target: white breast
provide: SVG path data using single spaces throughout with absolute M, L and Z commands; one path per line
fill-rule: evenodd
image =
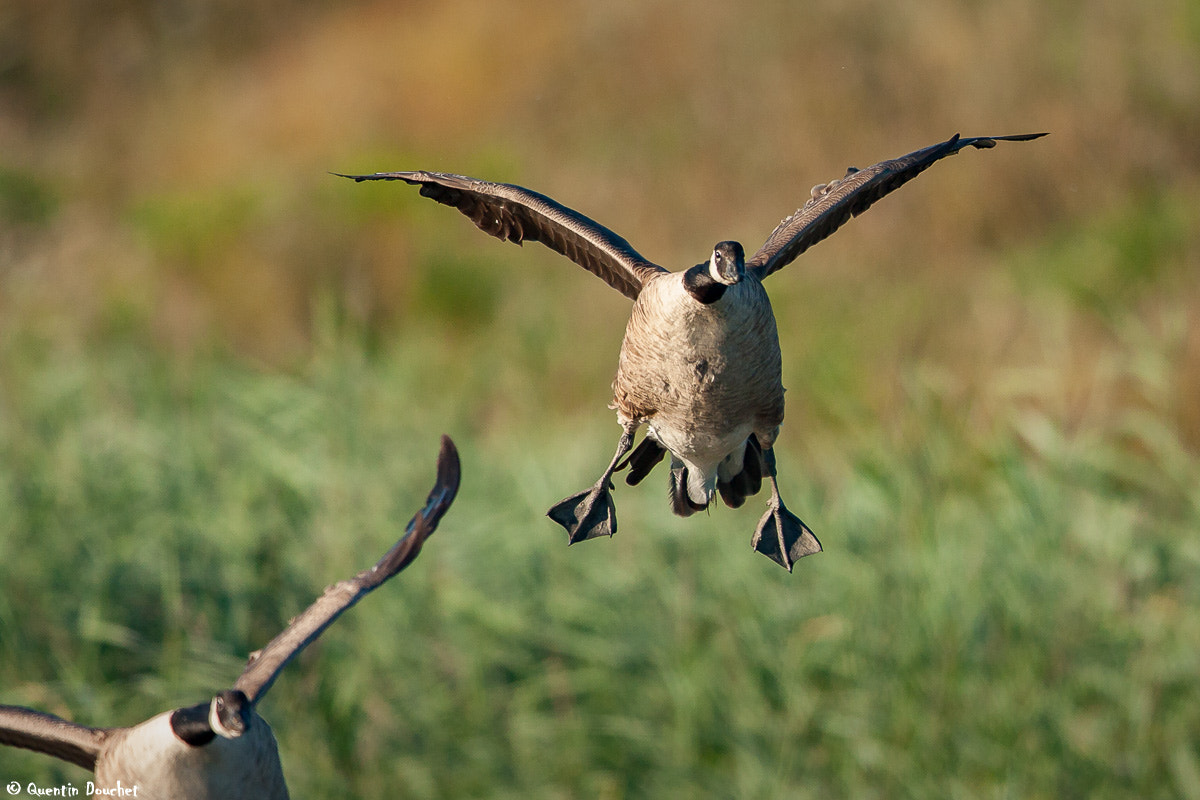
M 105 749 L 96 765 L 96 787 L 106 789 L 138 787 L 138 798 L 183 798 L 201 800 L 260 798 L 267 800 L 284 800 L 288 797 L 274 736 L 264 719 L 256 715 L 246 733 L 235 739 L 217 737 L 205 746 L 193 747 L 178 739 L 171 730 L 168 711 L 131 729 Z

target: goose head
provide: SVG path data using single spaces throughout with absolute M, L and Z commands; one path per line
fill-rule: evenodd
M 214 696 L 210 702 L 178 709 L 170 714 L 169 725 L 176 737 L 192 747 L 205 746 L 219 736 L 226 739 L 235 739 L 243 735 L 250 728 L 253 705 L 242 690 L 229 689 L 221 692 Z
M 709 261 L 709 273 L 713 280 L 725 285 L 733 285 L 739 282 L 745 275 L 745 257 L 742 245 L 735 241 L 724 241 L 715 245 Z
M 252 706 L 245 693 L 240 690 L 232 689 L 223 691 L 214 696 L 209 706 L 208 722 L 211 729 L 215 734 L 227 739 L 236 739 L 246 732 L 250 724 Z

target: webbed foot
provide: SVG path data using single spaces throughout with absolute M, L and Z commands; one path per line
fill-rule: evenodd
M 547 513 L 550 518 L 565 528 L 568 533 L 570 544 L 601 536 L 611 536 L 617 531 L 617 522 L 615 514 L 615 505 L 611 496 L 611 485 L 606 475 L 601 482 L 587 490 L 571 496 L 552 507 Z
M 772 559 L 791 572 L 795 561 L 805 556 L 821 552 L 822 546 L 810 529 L 797 517 L 786 508 L 779 494 L 773 448 L 763 448 L 760 452 L 763 464 L 772 489 L 767 511 L 759 522 L 752 541 L 752 548 Z
M 781 503 L 769 502 L 767 511 L 760 521 L 752 540 L 752 545 L 754 549 L 770 558 L 791 572 L 795 561 L 801 558 L 821 551 L 822 547 L 819 541 L 808 527 Z
M 611 479 L 622 458 L 631 448 L 634 434 L 640 423 L 632 421 L 626 423 L 615 454 L 600 479 L 589 489 L 569 497 L 550 508 L 546 515 L 565 528 L 569 537 L 569 544 L 601 536 L 612 536 L 617 529 L 614 503 L 611 496 L 612 484 Z

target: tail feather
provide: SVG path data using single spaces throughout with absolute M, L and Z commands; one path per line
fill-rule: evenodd
M 688 517 L 698 511 L 704 511 L 707 507 L 706 503 L 698 503 L 692 499 L 688 491 L 689 475 L 687 467 L 680 463 L 674 463 L 671 468 L 669 489 L 672 509 L 675 514 L 682 517 Z
M 744 504 L 747 497 L 757 494 L 762 487 L 762 467 L 761 448 L 755 436 L 751 434 L 748 438 L 743 454 L 743 462 L 739 471 L 727 479 L 719 479 L 717 485 L 720 496 L 728 507 L 737 508 Z
M 722 464 L 718 474 L 716 487 L 724 503 L 731 508 L 741 507 L 748 497 L 755 495 L 761 490 L 763 478 L 762 463 L 762 449 L 756 437 L 750 434 L 741 453 L 741 463 L 734 474 L 729 473 L 737 458 L 736 451 Z M 625 483 L 632 486 L 640 483 L 666 455 L 668 451 L 656 440 L 647 435 L 619 466 L 618 470 L 629 468 Z M 672 457 L 669 492 L 673 512 L 684 518 L 707 508 L 708 503 L 696 501 L 688 490 L 691 474 L 684 464 Z

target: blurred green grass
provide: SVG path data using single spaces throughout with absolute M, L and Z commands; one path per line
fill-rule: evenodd
M 470 394 L 440 392 L 445 365 L 401 344 L 367 360 L 357 344 L 331 340 L 303 372 L 283 377 L 215 359 L 184 368 L 129 344 L 66 356 L 32 347 L 7 351 L 0 447 L 0 525 L 6 553 L 0 568 L 0 678 L 5 698 L 95 723 L 130 722 L 229 683 L 245 653 L 262 643 L 324 585 L 372 561 L 394 538 L 429 484 L 438 432 L 454 430 L 462 446 L 465 476 L 461 498 L 414 568 L 348 615 L 277 684 L 266 704 L 296 796 L 780 796 L 1186 797 L 1199 718 L 1193 697 L 1200 672 L 1197 462 L 1166 431 L 1144 423 L 1134 457 L 1121 431 L 1087 425 L 1068 436 L 1039 411 L 1015 414 L 1010 427 L 984 432 L 966 423 L 933 375 L 906 376 L 904 422 L 884 429 L 861 419 L 852 438 L 816 431 L 792 437 L 780 454 L 789 500 L 824 537 L 828 552 L 800 564 L 792 577 L 750 551 L 756 508 L 685 521 L 664 514 L 660 486 L 618 492 L 623 529 L 615 539 L 567 548 L 542 508 L 586 480 L 612 441 L 609 420 L 552 420 L 484 433 Z M 50 760 L 3 752 L 5 777 L 48 782 L 73 778 Z
M 464 455 L 464 491 L 412 570 L 346 615 L 275 687 L 266 703 L 295 797 L 1200 797 L 1200 586 L 1200 224 L 1199 29 L 1193 3 L 886 3 L 596 6 L 582 3 L 245 4 L 16 2 L 0 14 L 0 601 L 0 698 L 94 724 L 128 724 L 228 685 L 244 660 L 327 585 L 376 559 L 427 492 L 440 433 L 452 434 Z M 543 510 L 593 480 L 619 431 L 605 405 L 628 303 L 542 248 L 505 246 L 402 186 L 355 186 L 326 172 L 439 168 L 530 185 L 612 225 L 651 258 L 679 268 L 725 237 L 753 247 L 822 180 L 950 135 L 1048 130 L 1053 136 L 942 163 L 772 280 L 790 393 L 779 455 L 786 498 L 827 546 L 789 576 L 748 548 L 758 506 L 680 521 L 668 514 L 661 479 L 617 493 L 621 533 L 568 549 Z M 0 779 L 49 784 L 84 776 L 47 758 L 0 749 Z

